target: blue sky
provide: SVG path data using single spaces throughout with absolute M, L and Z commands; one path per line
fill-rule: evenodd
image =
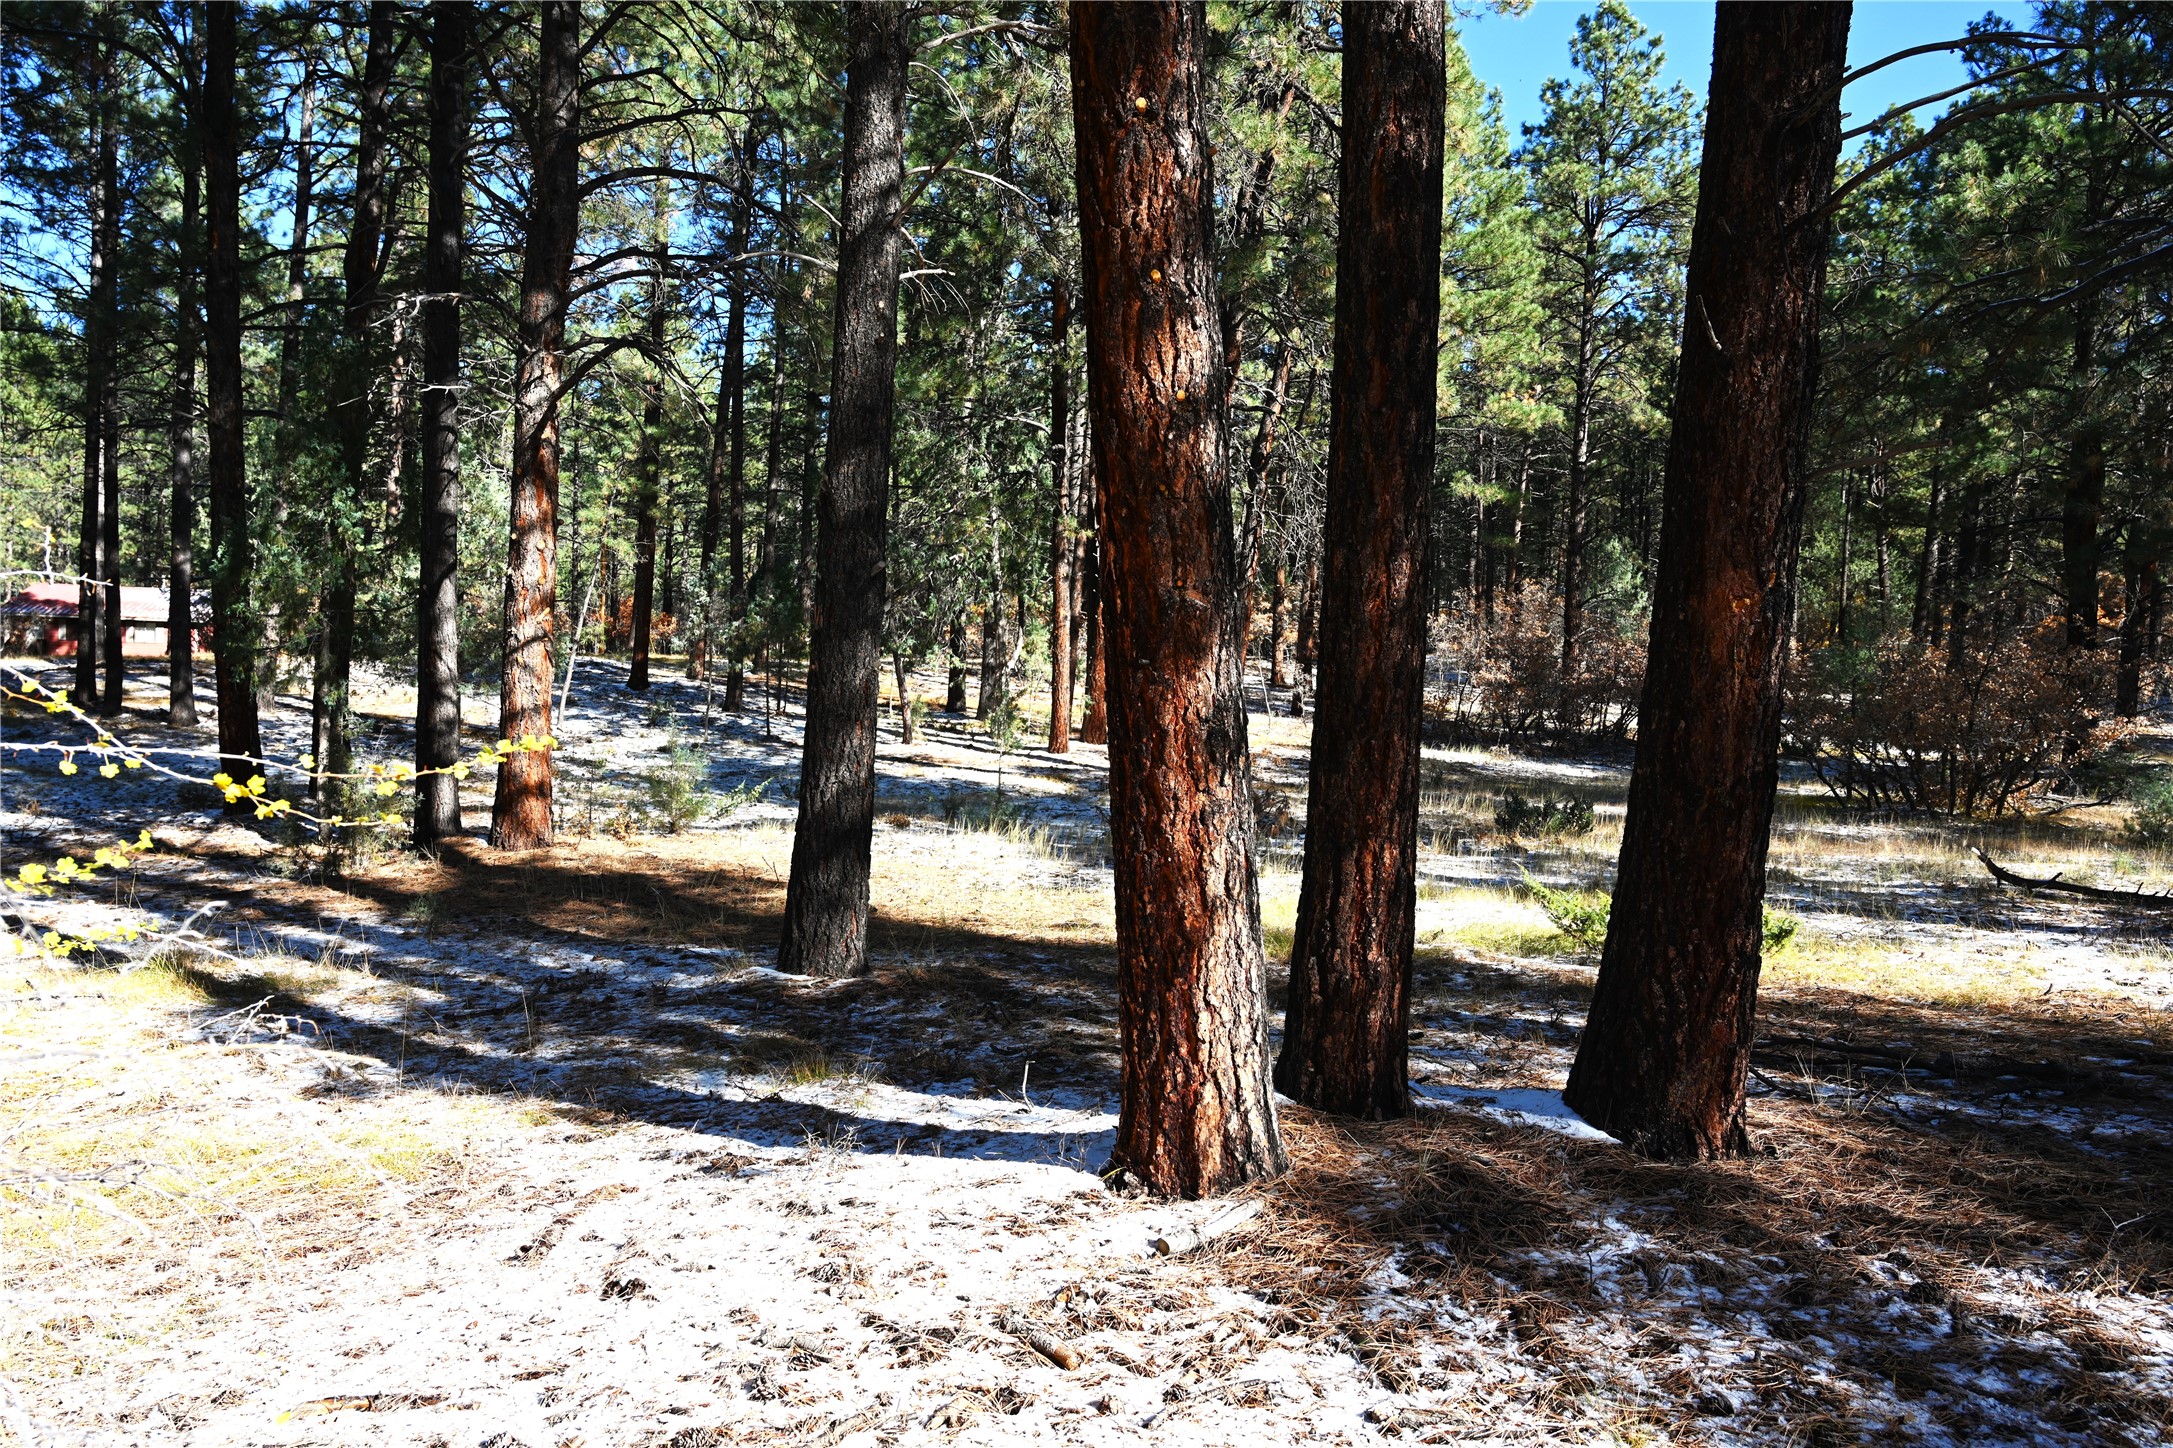
M 1540 88 L 1548 77 L 1569 73 L 1568 49 L 1578 17 L 1594 7 L 1585 0 L 1538 0 L 1521 15 L 1500 15 L 1488 10 L 1460 22 L 1459 32 L 1477 78 L 1500 91 L 1512 141 L 1521 137 L 1520 125 L 1540 119 Z M 2028 3 L 1987 4 L 1984 0 L 1857 0 L 1850 29 L 1849 63 L 1852 69 L 1900 49 L 1963 36 L 1970 21 L 1994 12 L 2019 28 L 2030 25 L 2035 11 Z M 1629 0 L 1631 10 L 1647 28 L 1663 37 L 1667 79 L 1682 83 L 1703 104 L 1709 79 L 1714 7 L 1708 0 Z M 1944 90 L 1966 78 L 1959 57 L 1952 52 L 1918 57 L 1891 66 L 1852 86 L 1843 101 L 1854 126 L 1897 103 Z M 1951 103 L 1944 102 L 1923 114 L 1927 118 Z

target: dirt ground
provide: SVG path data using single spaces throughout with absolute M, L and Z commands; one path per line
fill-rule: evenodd
M 1802 927 L 1769 963 L 1752 1087 L 1758 1159 L 1700 1168 L 1643 1163 L 1569 1115 L 1559 1101 L 1593 971 L 1530 900 L 1522 879 L 1602 885 L 1620 824 L 1624 763 L 1429 749 L 1413 1076 L 1425 1108 L 1411 1122 L 1359 1127 L 1285 1109 L 1293 1172 L 1255 1193 L 1265 1210 L 1192 1254 L 1160 1256 L 1153 1244 L 1226 1208 L 1113 1197 L 1095 1175 L 1116 1123 L 1115 1005 L 1101 751 L 1001 753 L 966 720 L 881 744 L 872 977 L 813 983 L 770 970 L 788 860 L 797 714 L 727 716 L 681 679 L 632 697 L 616 665 L 583 663 L 562 753 L 561 845 L 512 857 L 459 841 L 432 862 L 380 847 L 337 868 L 289 827 L 223 824 L 209 802 L 139 774 L 58 776 L 50 757 L 9 751 L 0 783 L 6 870 L 150 827 L 160 848 L 97 888 L 7 904 L 34 931 L 131 918 L 193 935 L 69 960 L 0 959 L 0 1425 L 26 1444 L 805 1445 L 1107 1443 L 2162 1443 L 2173 1431 L 2173 967 L 2161 920 L 1994 887 L 1966 851 L 1977 844 L 2017 867 L 2162 888 L 2168 862 L 2124 845 L 2109 810 L 1984 830 L 1854 819 L 1792 780 L 1775 834 L 1774 898 Z M 1255 714 L 1267 940 L 1287 948 L 1304 793 L 1304 722 Z M 1503 836 L 1491 809 L 1510 790 L 1593 802 L 1592 834 L 1553 840 Z M 371 758 L 401 758 L 412 697 L 384 680 L 368 695 Z M 160 726 L 148 677 L 121 730 L 144 748 L 203 749 Z M 274 751 L 305 750 L 306 711 L 291 700 L 267 720 Z M 664 834 L 688 792 L 734 807 Z M 54 737 L 45 716 L 14 712 L 8 741 Z M 486 817 L 488 771 L 470 781 L 470 821 Z

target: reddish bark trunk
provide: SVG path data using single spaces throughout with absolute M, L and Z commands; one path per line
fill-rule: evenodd
M 467 0 L 445 0 L 431 9 L 429 112 L 429 185 L 423 317 L 422 484 L 419 511 L 418 684 L 415 763 L 418 770 L 444 770 L 459 761 L 461 741 L 458 621 L 459 508 L 460 293 L 463 279 L 466 167 L 469 121 L 467 78 L 473 7 Z M 457 780 L 447 773 L 420 777 L 413 838 L 423 848 L 464 831 Z
M 206 195 L 205 336 L 207 487 L 214 558 L 211 587 L 221 770 L 240 782 L 257 773 L 262 751 L 255 689 L 254 628 L 246 610 L 254 559 L 248 519 L 241 341 L 240 193 L 238 119 L 236 108 L 236 6 L 214 5 L 205 9 L 205 72 L 202 127 Z M 236 803 L 228 812 L 254 811 L 251 805 Z
M 544 740 L 551 736 L 557 511 L 560 473 L 559 402 L 571 267 L 578 226 L 581 18 L 579 0 L 547 0 L 542 9 L 539 80 L 529 127 L 533 173 L 517 331 L 517 361 L 500 734 L 507 741 Z M 497 849 L 532 849 L 552 843 L 553 756 L 548 748 L 512 754 L 499 768 L 490 840 Z
M 1083 667 L 1085 696 L 1079 737 L 1082 742 L 1104 746 L 1108 743 L 1104 616 L 1100 583 L 1100 562 L 1099 525 L 1097 520 L 1095 534 L 1087 540 L 1081 585 L 1085 594 L 1082 611 L 1085 637 Z M 1098 488 L 1092 512 L 1099 519 Z
M 1148 3 L 1073 8 L 1071 46 L 1093 445 L 1102 485 L 1101 573 L 1106 614 L 1123 1098 L 1111 1168 L 1162 1194 L 1203 1197 L 1279 1173 L 1286 1165 L 1267 1077 L 1265 983 L 1255 873 L 1231 500 L 1226 468 L 1226 372 L 1211 237 L 1212 186 L 1204 81 L 1208 28 L 1202 4 Z
M 1408 1114 L 1407 1045 L 1415 924 L 1420 718 L 1423 698 L 1429 491 L 1433 475 L 1445 86 L 1442 0 L 1384 0 L 1346 8 L 1335 332 L 1320 629 L 1321 668 L 1311 754 L 1303 879 L 1295 929 L 1285 1031 L 1274 1079 L 1282 1093 L 1317 1109 L 1375 1120 Z
M 1717 13 L 1710 103 L 1688 273 L 1679 384 L 1665 476 L 1663 524 L 1639 735 L 1611 920 L 1591 1011 L 1565 1095 L 1579 1114 L 1647 1155 L 1686 1160 L 1740 1154 L 1748 1148 L 1743 1089 L 1753 1032 L 1766 856 L 1775 785 L 1783 666 L 1795 579 L 1828 228 L 1822 214 L 1839 148 L 1839 93 L 1851 11 L 1845 3 L 1722 3 Z
M 904 113 L 910 11 L 905 5 L 883 0 L 848 10 L 853 52 L 848 71 L 830 425 L 821 495 L 799 810 L 778 963 L 781 970 L 829 977 L 865 974 L 882 620 L 887 592 L 885 552 L 895 393 Z

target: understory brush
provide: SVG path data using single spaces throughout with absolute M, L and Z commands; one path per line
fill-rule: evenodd
M 1541 907 L 1554 927 L 1579 952 L 1597 954 L 1604 946 L 1611 909 L 1611 893 L 1597 890 L 1564 890 L 1551 887 L 1526 873 L 1523 887 Z M 1794 916 L 1762 905 L 1761 946 L 1767 954 L 1780 952 L 1796 938 L 1802 922 Z
M 2001 817 L 2024 809 L 2102 760 L 2124 731 L 2097 718 L 2093 703 L 2106 692 L 2102 660 L 2066 646 L 2055 620 L 2028 632 L 1960 648 L 1920 646 L 1901 639 L 1871 648 L 1830 648 L 1811 655 L 1792 672 L 1788 709 L 1792 741 L 1831 792 L 1852 803 L 1884 810 Z

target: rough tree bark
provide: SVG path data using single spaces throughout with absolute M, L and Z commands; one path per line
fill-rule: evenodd
M 847 87 L 830 422 L 819 514 L 799 810 L 778 964 L 781 971 L 846 977 L 865 973 L 876 737 L 881 670 L 880 631 L 887 593 L 886 550 L 887 499 L 892 447 L 909 8 L 882 0 L 848 10 L 851 50 Z
M 551 734 L 557 513 L 560 463 L 558 421 L 571 267 L 578 226 L 581 17 L 579 0 L 546 0 L 541 9 L 540 70 L 533 113 L 527 118 L 532 177 L 519 311 L 500 735 L 511 742 L 548 740 Z M 490 842 L 503 850 L 539 848 L 552 842 L 553 755 L 548 747 L 515 753 L 499 766 Z
M 1717 11 L 1711 93 L 1689 265 L 1678 390 L 1665 475 L 1662 530 L 1646 682 L 1612 915 L 1593 1003 L 1565 1096 L 1582 1116 L 1647 1156 L 1704 1160 L 1747 1151 L 1743 1088 L 1753 1033 L 1767 845 L 1775 789 L 1782 672 L 1797 563 L 1828 227 L 1822 213 L 1839 151 L 1839 81 L 1844 69 L 1850 6 L 1797 1 L 1771 4 L 1723 3 Z
M 202 126 L 206 193 L 205 338 L 207 485 L 213 550 L 212 597 L 219 746 L 223 771 L 240 782 L 255 774 L 262 751 L 254 683 L 254 631 L 246 610 L 254 559 L 248 515 L 241 350 L 240 192 L 238 119 L 236 105 L 236 6 L 213 5 L 204 10 L 205 66 Z M 237 802 L 228 811 L 253 813 L 253 806 Z
M 1072 734 L 1072 623 L 1077 552 L 1073 526 L 1077 505 L 1071 485 L 1072 463 L 1069 447 L 1070 405 L 1070 372 L 1068 351 L 1072 303 L 1066 281 L 1058 274 L 1051 282 L 1052 325 L 1050 351 L 1050 461 L 1054 497 L 1050 546 L 1051 592 L 1050 618 L 1051 710 L 1048 749 L 1053 753 L 1069 753 Z
M 384 351 L 373 332 L 386 309 L 380 286 L 386 258 L 385 235 L 389 201 L 387 182 L 391 112 L 389 93 L 401 14 L 395 0 L 373 0 L 368 11 L 364 67 L 356 103 L 358 126 L 351 226 L 342 257 L 345 304 L 343 313 L 344 381 L 333 410 L 342 453 L 341 497 L 337 500 L 316 674 L 313 686 L 316 768 L 321 777 L 346 774 L 352 767 L 351 679 L 362 537 L 359 530 L 370 496 L 371 391 Z
M 1421 707 L 1423 702 L 1429 491 L 1433 477 L 1445 92 L 1443 0 L 1386 0 L 1344 9 L 1343 119 L 1334 347 L 1320 631 L 1321 665 L 1311 756 L 1303 875 L 1291 962 L 1287 1017 L 1274 1082 L 1285 1095 L 1317 1109 L 1374 1120 L 1408 1114 L 1408 997 L 1414 947 Z
M 284 303 L 281 309 L 278 390 L 276 395 L 271 478 L 258 480 L 261 494 L 256 526 L 260 539 L 272 543 L 288 534 L 289 481 L 295 475 L 302 429 L 295 410 L 301 384 L 301 349 L 313 218 L 316 150 L 313 140 L 318 74 L 318 50 L 313 22 L 304 26 L 302 39 L 303 65 L 294 148 L 294 170 Z M 259 657 L 266 662 L 257 681 L 259 710 L 271 710 L 276 702 L 282 611 L 291 605 L 299 609 L 303 601 L 260 577 L 259 620 Z M 322 693 L 313 686 L 312 750 L 322 749 Z M 313 770 L 309 786 L 312 797 L 317 793 L 320 777 Z
M 194 431 L 198 333 L 197 275 L 199 266 L 200 156 L 196 117 L 202 100 L 194 53 L 185 49 L 181 57 L 182 85 L 179 147 L 182 188 L 177 262 L 174 378 L 169 416 L 170 542 L 168 640 L 169 725 L 189 729 L 197 724 L 194 687 L 193 640 L 194 535 L 196 520 Z
M 1203 1197 L 1279 1173 L 1286 1164 L 1267 1073 L 1265 981 L 1255 874 L 1235 550 L 1227 463 L 1226 368 L 1212 248 L 1212 184 L 1204 79 L 1208 30 L 1204 5 L 1178 2 L 1073 8 L 1071 50 L 1093 451 L 1101 485 L 1101 577 L 1106 628 L 1122 1063 L 1121 1117 L 1109 1169 L 1161 1194 Z
M 459 600 L 459 412 L 461 396 L 461 295 L 464 268 L 465 180 L 469 127 L 468 80 L 473 7 L 467 0 L 446 0 L 432 8 L 428 89 L 429 153 L 427 238 L 423 313 L 422 492 L 419 511 L 418 684 L 415 763 L 418 770 L 446 770 L 460 757 Z M 414 827 L 414 843 L 426 848 L 463 831 L 457 779 L 447 773 L 420 777 Z

